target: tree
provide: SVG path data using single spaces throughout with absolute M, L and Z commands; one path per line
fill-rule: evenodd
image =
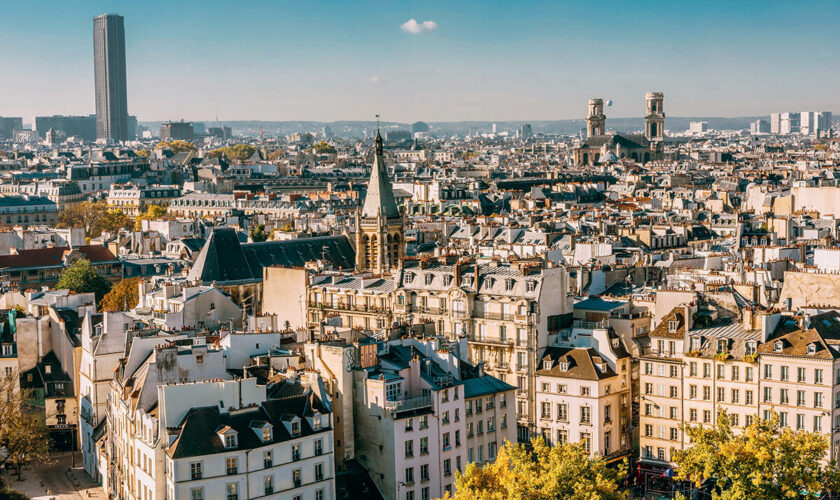
M 166 216 L 167 212 L 167 208 L 157 205 L 150 205 L 145 212 L 137 216 L 134 221 L 134 230 L 138 231 L 142 230 L 142 220 L 157 220 Z
M 263 242 L 269 239 L 269 234 L 265 230 L 265 224 L 256 224 L 251 227 L 249 233 L 250 237 L 253 242 Z
M 148 149 L 143 149 L 135 150 L 134 152 L 136 156 L 141 157 L 149 157 L 151 153 L 152 152 Z
M 219 148 L 213 150 L 207 153 L 207 157 L 214 158 L 219 158 L 224 156 L 230 160 L 244 161 L 250 158 L 257 150 L 257 148 L 251 145 L 245 144 L 237 144 L 237 145 Z
M 85 259 L 79 259 L 63 270 L 55 287 L 57 289 L 65 289 L 81 293 L 85 293 L 94 292 L 98 303 L 110 289 L 112 285 Z
M 718 499 L 783 498 L 798 498 L 803 494 L 818 495 L 827 491 L 837 491 L 838 477 L 833 464 L 821 465 L 829 446 L 828 437 L 816 432 L 794 431 L 788 427 L 781 427 L 779 415 L 772 411 L 769 419 L 754 418 L 751 425 L 738 434 L 733 432 L 728 414 L 721 408 L 715 427 L 686 426 L 685 431 L 693 444 L 688 449 L 676 451 L 673 458 L 676 465 L 675 479 L 692 481 L 697 487 L 705 480 L 710 479 L 716 481 L 716 489 L 712 497 Z
M 333 154 L 337 152 L 336 148 L 332 145 L 323 141 L 319 141 L 321 142 L 316 142 L 313 146 L 314 151 L 319 154 Z
M 19 378 L 18 373 L 14 372 L 0 374 L 0 448 L 5 449 L 5 453 L 0 454 L 0 471 L 6 466 L 14 466 L 20 476 L 21 468 L 25 463 L 46 461 L 49 457 L 50 449 L 50 440 L 43 416 L 37 413 L 37 408 L 30 404 L 33 394 L 29 391 L 20 388 L 18 382 Z
M 600 456 L 591 457 L 581 444 L 566 444 L 550 447 L 541 437 L 531 441 L 532 449 L 528 450 L 524 445 L 507 442 L 499 452 L 495 461 L 481 467 L 472 462 L 462 474 L 456 471 L 455 494 L 447 493 L 444 498 L 456 500 L 515 500 L 581 499 L 619 499 L 625 496 L 617 491 L 626 473 L 626 465 L 610 468 Z
M 129 278 L 121 281 L 112 287 L 108 293 L 104 295 L 100 304 L 101 311 L 124 311 L 135 308 L 139 301 L 139 293 L 138 286 L 142 278 Z
M 79 227 L 84 228 L 86 237 L 95 238 L 100 236 L 103 230 L 103 223 L 110 210 L 107 204 L 103 202 L 92 202 L 86 201 L 79 204 L 73 204 L 66 207 L 59 215 L 59 220 L 58 227 L 63 228 L 74 228 Z
M 180 140 L 175 140 L 173 141 L 162 141 L 157 144 L 154 149 L 168 149 L 175 153 L 197 151 L 197 147 L 193 144 L 189 142 Z
M 131 218 L 125 215 L 121 209 L 109 210 L 106 214 L 105 214 L 101 223 L 102 231 L 106 231 L 110 233 L 117 233 L 122 229 L 129 229 L 134 226 Z

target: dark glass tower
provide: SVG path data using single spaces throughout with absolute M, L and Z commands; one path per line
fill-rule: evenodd
M 128 122 L 124 20 L 122 16 L 114 14 L 104 14 L 94 18 L 94 57 L 96 104 L 97 138 L 121 141 L 128 139 Z

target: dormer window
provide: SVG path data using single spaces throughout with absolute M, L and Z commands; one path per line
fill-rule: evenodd
M 426 273 L 425 276 L 425 283 L 426 285 L 430 285 L 432 284 L 434 279 L 434 275 L 430 273 Z
M 559 369 L 562 371 L 568 371 L 569 367 L 569 362 L 565 361 L 559 363 Z
M 807 346 L 807 353 L 808 355 L 812 355 L 815 354 L 816 350 L 816 345 L 813 343 L 809 343 Z
M 536 285 L 536 281 L 531 280 L 526 282 L 526 290 L 527 292 L 531 292 L 535 291 Z
M 552 364 L 550 360 L 546 360 L 545 362 L 544 360 L 543 368 L 547 370 L 551 368 Z
M 671 333 L 673 333 L 677 332 L 678 328 L 678 321 L 674 320 L 670 320 L 668 325 L 670 334 Z
M 513 279 L 508 278 L 508 279 L 505 280 L 505 289 L 506 291 L 510 291 L 513 290 L 515 282 Z
M 410 272 L 407 272 L 405 275 L 405 281 L 406 283 L 410 283 L 413 282 L 415 275 L 414 277 L 414 273 Z
M 218 431 L 218 433 L 222 440 L 226 449 L 235 449 L 238 445 L 238 433 L 234 430 L 228 426 L 226 426 Z
M 693 351 L 699 351 L 700 349 L 700 340 L 702 340 L 698 337 L 691 337 L 690 340 L 690 350 Z
M 779 341 L 776 341 L 774 345 L 774 352 L 781 352 L 783 349 L 783 343 L 780 339 Z
M 756 342 L 752 341 L 750 341 L 746 343 L 745 348 L 745 354 L 748 355 L 754 355 L 756 352 Z
M 321 418 L 320 414 L 316 412 L 313 418 L 313 429 L 317 431 L 318 430 L 320 429 L 321 425 Z
M 718 342 L 717 349 L 717 353 L 724 353 L 728 352 L 728 341 L 724 339 L 719 339 Z
M 296 436 L 300 435 L 301 431 L 300 420 L 296 420 L 291 423 L 291 435 Z
M 453 281 L 453 276 L 451 275 L 446 275 L 444 278 L 444 286 L 450 286 Z

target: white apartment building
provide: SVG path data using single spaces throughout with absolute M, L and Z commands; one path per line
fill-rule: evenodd
M 506 440 L 515 438 L 514 387 L 482 372 L 481 368 L 464 363 L 453 351 L 466 350 L 466 345 L 446 344 L 439 339 L 404 338 L 400 340 L 381 343 L 370 342 L 359 345 L 360 368 L 354 371 L 354 388 L 355 455 L 361 464 L 371 471 L 374 482 L 385 499 L 427 500 L 441 497 L 447 492 L 453 492 L 455 471 L 464 469 L 469 461 L 482 462 L 493 459 Z
M 335 498 L 332 416 L 330 403 L 320 391 L 317 374 L 309 373 L 288 378 L 276 377 L 267 386 L 258 385 L 255 378 L 227 381 L 214 381 L 160 386 L 160 433 L 165 433 L 163 446 L 166 499 L 199 500 L 221 498 L 229 500 L 251 499 L 328 500 Z M 267 394 L 279 389 L 288 395 L 282 399 L 271 399 Z

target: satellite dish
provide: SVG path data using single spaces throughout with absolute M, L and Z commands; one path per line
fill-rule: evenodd
M 611 107 L 613 103 L 613 102 L 611 99 L 606 101 L 608 102 L 606 103 L 607 107 Z

